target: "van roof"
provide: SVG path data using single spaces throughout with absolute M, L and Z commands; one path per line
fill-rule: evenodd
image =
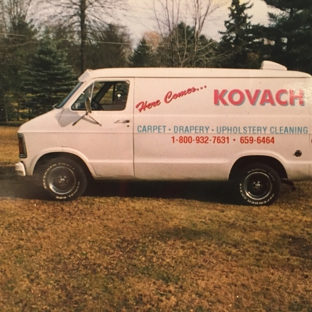
M 311 78 L 309 74 L 297 71 L 288 71 L 287 68 L 277 63 L 268 61 L 264 61 L 261 66 L 261 69 L 242 69 L 208 68 L 107 68 L 103 69 L 87 70 L 79 77 L 79 81 L 83 82 L 90 79 L 103 78 Z

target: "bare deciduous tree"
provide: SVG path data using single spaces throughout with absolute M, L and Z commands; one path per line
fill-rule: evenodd
M 195 59 L 199 51 L 204 47 L 200 47 L 200 37 L 209 16 L 216 10 L 227 3 L 229 0 L 153 0 L 153 5 L 152 9 L 159 32 L 162 38 L 169 40 L 168 52 L 170 55 L 172 62 L 172 66 L 183 66 L 183 64 L 191 58 Z M 192 32 L 185 30 L 184 34 L 185 36 L 183 40 L 181 40 L 181 28 L 178 35 L 176 31 L 181 23 L 192 28 Z M 188 43 L 190 34 L 192 37 L 193 50 L 190 54 Z M 179 60 L 178 64 L 175 64 L 174 59 L 178 58 Z M 196 64 L 192 60 L 191 63 Z
M 35 1 L 33 0 L 0 0 L 1 27 L 4 31 L 8 31 L 8 29 L 16 19 L 21 19 L 26 20 L 29 16 L 29 12 L 31 8 Z
M 81 71 L 85 71 L 85 45 L 88 38 L 88 32 L 92 30 L 96 24 L 105 24 L 104 17 L 109 18 L 118 9 L 124 7 L 125 0 L 41 0 L 45 3 L 54 7 L 54 12 L 52 18 L 57 19 L 63 23 L 78 30 L 80 43 L 80 55 Z
M 197 54 L 198 44 L 199 38 L 203 30 L 205 24 L 209 15 L 211 14 L 216 10 L 222 5 L 223 5 L 227 2 L 224 0 L 192 0 L 191 5 L 192 5 L 192 9 L 191 9 L 193 21 L 195 39 L 194 37 L 194 52 L 195 56 Z
M 8 0 L 3 2 L 5 2 L 5 7 L 9 16 L 11 17 L 14 16 L 27 16 L 29 10 L 33 1 L 34 0 Z

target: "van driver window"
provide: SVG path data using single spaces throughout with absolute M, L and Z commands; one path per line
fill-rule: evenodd
M 79 97 L 72 106 L 72 110 L 85 110 L 85 105 L 87 98 L 91 99 L 91 110 L 117 111 L 125 110 L 128 95 L 129 87 L 129 82 L 125 81 L 96 81 L 93 85 L 88 87 Z

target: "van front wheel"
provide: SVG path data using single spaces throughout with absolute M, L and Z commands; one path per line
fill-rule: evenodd
M 279 194 L 281 186 L 281 182 L 280 178 L 274 169 L 269 166 L 260 163 L 256 163 L 247 166 L 242 170 L 238 176 L 238 184 L 240 197 L 245 204 L 254 205 L 269 205 L 273 203 L 277 198 Z
M 74 161 L 66 158 L 61 157 L 49 161 L 46 165 L 42 172 L 42 182 L 43 186 L 47 193 L 52 199 L 59 200 L 70 200 L 78 198 L 79 196 L 83 194 L 87 186 L 87 178 L 85 173 L 83 169 Z

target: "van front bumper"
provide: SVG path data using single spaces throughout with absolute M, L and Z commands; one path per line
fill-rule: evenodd
M 18 176 L 26 176 L 26 172 L 24 164 L 21 162 L 17 163 L 15 165 L 15 171 Z

